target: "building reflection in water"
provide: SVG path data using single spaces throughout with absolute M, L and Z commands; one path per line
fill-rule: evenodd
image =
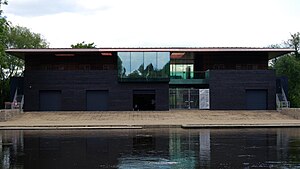
M 170 130 L 169 139 L 169 154 L 170 164 L 174 164 L 177 168 L 195 168 L 197 164 L 196 163 L 196 155 L 195 150 L 197 150 L 197 142 L 196 137 L 192 137 L 189 131 L 187 130 L 188 135 L 184 135 L 184 134 L 175 130 Z
M 56 168 L 155 168 L 239 168 L 258 167 L 293 168 L 300 167 L 300 131 L 296 128 L 289 129 L 272 129 L 210 130 L 156 129 L 130 130 L 102 130 L 78 131 L 0 131 L 0 160 L 1 164 L 0 168 L 28 168 L 32 169 L 47 168 L 51 169 Z
M 0 131 L 0 156 L 1 168 L 5 169 L 16 168 L 23 168 L 22 157 L 24 149 L 23 135 L 23 131 L 18 131 L 12 130 L 14 131 L 8 131 L 2 130 L 4 131 Z
M 210 130 L 206 129 L 199 131 L 199 157 L 200 167 L 205 167 L 210 168 L 210 163 L 211 155 L 210 148 L 211 150 L 210 139 Z

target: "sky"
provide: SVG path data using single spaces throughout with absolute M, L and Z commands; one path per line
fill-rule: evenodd
M 300 32 L 300 0 L 8 0 L 8 5 L 3 7 L 5 17 L 14 24 L 30 28 L 32 32 L 40 33 L 50 43 L 50 47 L 57 48 L 66 48 L 73 44 L 84 41 L 88 43 L 94 42 L 99 47 L 266 47 L 272 44 L 279 44 L 288 39 L 291 33 Z

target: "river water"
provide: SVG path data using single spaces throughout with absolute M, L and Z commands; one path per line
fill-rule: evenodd
M 155 168 L 162 169 L 182 169 L 205 168 L 300 168 L 300 132 L 299 128 L 289 128 L 247 129 L 185 129 L 164 128 L 160 129 L 105 130 L 37 130 L 33 131 L 25 130 L 6 130 L 0 131 L 0 168 L 6 169 L 11 168 L 46 169 L 66 169 L 71 168 L 82 169 L 116 168 L 125 169 Z

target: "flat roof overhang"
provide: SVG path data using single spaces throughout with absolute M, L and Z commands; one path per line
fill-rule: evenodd
M 32 49 L 10 49 L 6 50 L 6 53 L 8 53 L 17 57 L 23 59 L 28 55 L 33 54 L 42 54 L 40 55 L 52 53 L 55 54 L 61 54 L 84 53 L 91 53 L 112 52 L 195 52 L 199 53 L 204 52 L 218 53 L 225 52 L 250 53 L 254 52 L 259 53 L 267 53 L 269 59 L 272 59 L 295 51 L 294 49 L 286 48 L 254 48 L 232 47 L 221 47 L 213 48 L 215 47 L 208 48 L 204 48 L 178 47 L 174 47 L 169 48 L 94 48 L 86 49 L 64 48 L 54 48 Z

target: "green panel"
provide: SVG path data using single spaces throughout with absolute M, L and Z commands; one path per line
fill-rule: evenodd
M 171 80 L 168 78 L 118 78 L 118 81 L 121 82 L 168 82 Z
M 171 79 L 181 79 L 185 80 L 196 79 L 209 79 L 209 71 L 178 71 L 174 72 L 176 71 L 171 71 L 170 78 Z
M 170 80 L 169 84 L 176 85 L 183 84 L 181 85 L 186 84 L 209 84 L 209 80 L 207 79 L 170 79 Z

